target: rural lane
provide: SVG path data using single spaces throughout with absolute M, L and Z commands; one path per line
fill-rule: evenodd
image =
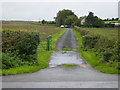
M 66 49 L 70 49 L 77 50 L 77 40 L 75 35 L 72 29 L 67 29 L 67 30 L 63 35 L 63 36 L 58 39 L 56 49 L 60 50 L 65 48 Z
M 2 77 L 3 84 L 3 88 L 118 88 L 118 75 L 116 74 L 108 74 L 102 73 L 97 70 L 96 70 L 93 68 L 88 64 L 85 61 L 78 52 L 70 51 L 62 51 L 58 52 L 54 51 L 51 57 L 51 59 L 49 63 L 49 67 L 45 69 L 40 70 L 40 71 L 29 74 L 11 75 Z M 77 48 L 77 40 L 72 30 L 73 29 L 67 29 L 66 33 L 58 40 L 56 49 L 58 49 L 60 50 L 64 48 L 67 48 L 76 50 Z M 61 65 L 63 64 L 77 64 L 77 66 L 73 67 L 65 67 Z

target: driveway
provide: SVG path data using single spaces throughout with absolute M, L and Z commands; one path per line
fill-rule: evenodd
M 72 51 L 61 51 L 59 52 L 53 51 L 50 62 L 49 63 L 49 67 L 40 71 L 28 74 L 12 75 L 7 76 L 3 76 L 3 87 L 6 88 L 118 88 L 118 75 L 116 74 L 108 74 L 102 73 L 97 70 L 96 70 L 93 68 L 88 64 L 85 61 L 81 56 L 79 53 Z M 66 33 L 58 40 L 56 49 L 58 49 L 60 50 L 64 48 L 77 50 L 77 40 L 72 30 L 73 29 L 67 29 Z M 62 65 L 64 64 L 75 64 L 78 66 L 70 67 L 66 67 Z

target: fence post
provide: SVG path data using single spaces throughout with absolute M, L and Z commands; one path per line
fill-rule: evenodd
M 47 49 L 49 52 L 52 48 L 51 49 L 52 45 L 52 37 L 50 35 L 47 39 Z

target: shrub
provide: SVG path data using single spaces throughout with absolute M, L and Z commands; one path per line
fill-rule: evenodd
M 19 55 L 23 54 L 28 55 L 35 54 L 37 49 L 37 47 L 40 41 L 39 34 L 37 33 L 30 33 L 28 34 L 27 34 L 23 37 L 19 38 L 21 39 L 16 40 L 15 44 L 14 45 L 15 50 L 18 50 L 18 54 L 21 54 Z
M 16 67 L 23 65 L 28 65 L 37 64 L 37 54 L 36 56 L 37 51 L 37 47 L 40 42 L 40 40 L 39 33 L 37 32 L 25 32 L 15 31 L 7 30 L 3 30 L 2 35 L 3 33 L 2 38 L 2 51 L 3 53 L 2 58 L 3 56 L 2 61 L 2 65 L 4 69 L 6 69 Z
M 83 41 L 84 48 L 94 48 L 96 43 L 97 43 L 97 42 L 99 38 L 99 36 L 84 36 Z
M 15 67 L 18 67 L 20 65 L 20 61 L 23 61 L 19 58 L 14 56 L 10 53 L 2 53 L 2 67 L 3 69 L 7 69 Z
M 82 42 L 83 40 L 83 45 L 82 43 L 83 47 L 82 46 L 83 50 L 88 50 L 93 51 L 97 54 L 96 55 L 101 57 L 101 62 L 105 63 L 104 62 L 110 63 L 108 62 L 120 62 L 119 59 L 120 61 L 119 55 L 118 55 L 120 51 L 120 47 L 119 47 L 120 45 L 118 41 L 116 40 L 117 41 L 113 40 L 110 40 L 106 38 L 103 36 L 98 35 L 91 32 L 86 32 L 88 31 L 84 29 L 79 27 L 75 27 L 75 31 L 76 29 L 83 37 Z M 120 67 L 115 66 L 118 68 Z

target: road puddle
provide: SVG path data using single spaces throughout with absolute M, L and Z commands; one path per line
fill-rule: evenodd
M 85 64 L 85 61 L 83 60 L 78 52 L 70 51 L 61 51 L 59 52 L 53 52 L 51 59 L 49 63 L 49 67 L 56 67 L 60 65 L 67 64 L 75 64 L 76 65 Z

